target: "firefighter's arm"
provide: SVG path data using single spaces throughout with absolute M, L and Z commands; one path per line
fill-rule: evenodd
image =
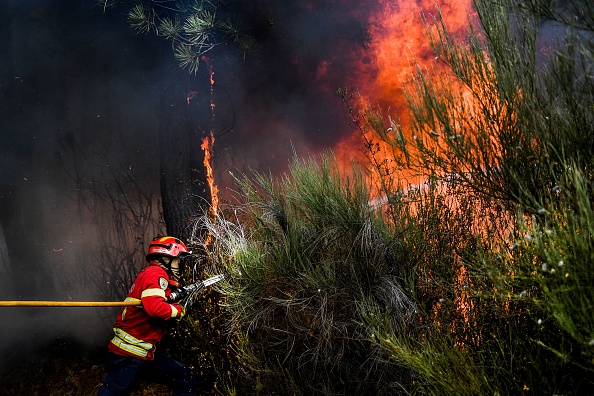
M 178 319 L 182 317 L 185 313 L 180 304 L 174 303 L 168 303 L 165 291 L 157 284 L 155 285 L 151 285 L 142 291 L 141 296 L 142 305 L 145 311 L 149 316 L 165 320 L 177 318 Z

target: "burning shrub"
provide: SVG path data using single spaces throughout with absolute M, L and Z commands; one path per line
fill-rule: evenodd
M 594 119 L 592 66 L 593 62 L 593 13 L 583 2 L 558 2 L 475 1 L 481 24 L 480 32 L 473 32 L 466 43 L 458 41 L 438 18 L 427 30 L 438 61 L 444 63 L 448 72 L 433 76 L 425 69 L 419 68 L 407 90 L 412 118 L 409 130 L 371 110 L 358 120 L 367 139 L 388 150 L 371 152 L 378 176 L 407 172 L 431 183 L 457 185 L 457 189 L 425 194 L 426 202 L 450 198 L 460 213 L 479 220 L 474 228 L 461 227 L 461 242 L 443 232 L 455 230 L 453 219 L 424 210 L 415 223 L 423 225 L 433 216 L 437 230 L 424 253 L 436 261 L 418 266 L 415 278 L 416 301 L 425 321 L 406 327 L 407 337 L 403 336 L 403 330 L 387 325 L 380 305 L 366 315 L 379 344 L 388 352 L 396 365 L 412 369 L 422 394 L 582 394 L 592 385 L 592 262 L 593 147 L 591 126 Z M 423 278 L 435 284 L 434 275 L 447 267 L 447 262 L 435 255 L 443 244 L 452 247 L 464 271 L 450 289 L 457 301 L 442 298 L 434 305 Z M 556 26 L 556 42 L 546 43 L 540 30 L 547 26 Z M 456 316 L 455 312 L 466 305 L 471 316 Z M 394 193 L 387 187 L 394 184 L 381 181 L 387 196 Z M 386 160 L 376 157 L 386 152 L 393 154 Z M 459 205 L 468 199 L 477 206 Z M 438 307 L 439 315 L 431 314 Z
M 256 392 L 291 394 L 371 394 L 404 393 L 461 395 L 490 394 L 581 394 L 592 385 L 592 273 L 594 229 L 591 126 L 594 121 L 592 65 L 592 13 L 580 1 L 555 8 L 540 2 L 502 2 L 476 1 L 485 35 L 473 34 L 467 43 L 457 42 L 440 21 L 428 30 L 437 58 L 449 67 L 450 74 L 432 78 L 420 67 L 408 91 L 412 120 L 408 127 L 368 110 L 359 120 L 379 187 L 386 199 L 372 201 L 367 182 L 356 168 L 342 176 L 331 156 L 322 157 L 321 163 L 295 161 L 288 176 L 278 181 L 256 174 L 254 180 L 244 177 L 237 180 L 245 202 L 214 219 L 202 218 L 210 237 L 204 244 L 211 265 L 228 276 L 220 287 L 230 318 L 228 324 L 240 365 L 237 370 Z M 547 59 L 539 62 L 538 30 L 543 18 L 571 28 L 562 45 L 553 45 Z M 398 174 L 420 176 L 416 185 L 402 186 Z
M 227 274 L 226 281 L 221 288 L 225 303 L 232 317 L 229 323 L 230 331 L 242 340 L 237 346 L 244 367 L 253 379 L 257 377 L 267 392 L 318 394 L 368 393 L 379 394 L 390 393 L 402 374 L 382 361 L 380 350 L 369 343 L 370 335 L 361 315 L 360 306 L 371 303 L 380 305 L 390 312 L 393 323 L 407 323 L 414 317 L 415 305 L 403 290 L 403 281 L 409 274 L 408 254 L 400 237 L 396 238 L 376 209 L 372 208 L 366 181 L 355 167 L 349 177 L 341 175 L 333 156 L 322 156 L 320 165 L 312 160 L 293 163 L 290 175 L 277 182 L 256 174 L 255 181 L 245 178 L 237 180 L 247 204 L 233 208 L 235 218 L 202 219 L 212 239 L 205 245 L 212 265 Z

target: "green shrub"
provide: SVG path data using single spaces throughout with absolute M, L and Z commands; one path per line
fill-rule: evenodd
M 324 155 L 319 161 L 295 161 L 286 177 L 276 181 L 257 174 L 254 180 L 243 178 L 237 182 L 247 203 L 232 209 L 236 218 L 220 217 L 212 221 L 204 217 L 204 224 L 213 238 L 207 247 L 212 266 L 225 271 L 227 278 L 220 288 L 232 318 L 229 323 L 232 333 L 239 334 L 244 343 L 240 346 L 246 369 L 253 376 L 267 377 L 263 391 L 299 394 L 389 393 L 402 374 L 382 361 L 380 350 L 369 342 L 369 333 L 357 306 L 364 300 L 372 301 L 388 309 L 396 323 L 410 321 L 415 305 L 403 291 L 403 280 L 410 277 L 408 253 L 401 237 L 386 225 L 381 214 L 371 206 L 367 183 L 360 172 L 354 167 L 350 176 L 341 175 L 333 155 Z

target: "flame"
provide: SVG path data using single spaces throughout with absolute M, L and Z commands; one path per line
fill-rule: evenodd
M 408 109 L 404 92 L 406 83 L 414 76 L 417 67 L 445 72 L 440 61 L 435 57 L 426 34 L 422 16 L 430 23 L 438 16 L 437 6 L 450 32 L 455 35 L 461 35 L 469 31 L 469 23 L 473 19 L 472 0 L 426 0 L 410 1 L 379 0 L 379 10 L 369 20 L 373 41 L 353 66 L 351 77 L 345 82 L 351 92 L 357 92 L 360 96 L 351 98 L 359 103 L 351 104 L 357 108 L 360 115 L 369 105 L 383 112 L 387 112 L 403 131 L 409 130 Z M 389 164 L 393 151 L 370 133 L 365 133 L 364 129 L 359 128 L 333 147 L 338 159 L 354 157 L 364 163 L 372 164 Z M 456 297 L 454 304 L 461 321 L 459 331 L 474 325 L 474 306 L 464 286 L 472 282 L 465 267 L 461 264 L 456 273 Z M 422 183 L 419 179 L 414 177 L 405 170 L 395 175 L 388 165 L 383 166 L 383 171 L 377 177 L 389 182 L 400 183 L 401 178 L 404 187 Z M 361 147 L 360 141 L 364 141 L 367 152 L 367 160 L 362 159 L 362 151 L 353 152 L 353 147 Z M 324 75 L 331 66 L 325 63 L 318 70 L 320 75 Z M 464 339 L 465 334 L 457 334 L 462 344 L 470 344 L 473 340 Z M 467 108 L 472 108 L 473 98 L 467 96 Z M 442 306 L 441 302 L 435 307 L 436 311 Z
M 213 173 L 212 160 L 213 148 L 215 140 L 213 131 L 210 131 L 209 135 L 204 138 L 201 145 L 201 148 L 204 152 L 204 159 L 203 163 L 206 171 L 206 179 L 209 186 L 211 198 L 211 207 L 208 209 L 212 216 L 216 215 L 218 208 L 219 201 L 218 194 L 218 188 L 215 183 Z
M 450 31 L 454 33 L 467 31 L 472 4 L 471 0 L 454 1 L 450 0 L 442 0 L 437 4 L 433 1 L 397 2 L 390 0 L 381 0 L 381 10 L 373 16 L 370 22 L 372 36 L 374 39 L 369 49 L 371 56 L 368 64 L 360 66 L 371 67 L 376 70 L 371 73 L 367 71 L 367 77 L 363 80 L 354 75 L 355 80 L 351 84 L 356 85 L 363 96 L 381 104 L 389 106 L 404 116 L 405 105 L 402 90 L 404 83 L 415 70 L 416 65 L 427 67 L 435 59 L 423 27 L 421 14 L 425 16 L 430 22 L 437 13 L 438 6 Z
M 357 92 L 360 96 L 357 106 L 362 109 L 370 105 L 374 107 L 380 106 L 382 112 L 388 112 L 395 117 L 406 131 L 408 124 L 407 117 L 408 113 L 404 90 L 405 83 L 411 79 L 417 65 L 423 67 L 439 67 L 429 43 L 423 24 L 422 14 L 430 23 L 437 14 L 438 7 L 449 30 L 455 34 L 462 34 L 468 31 L 470 21 L 474 16 L 471 0 L 441 0 L 436 2 L 432 0 L 406 1 L 380 0 L 378 10 L 370 19 L 370 32 L 373 38 L 369 48 L 362 50 L 358 60 L 351 65 L 352 70 L 346 84 L 351 92 Z M 353 157 L 358 161 L 367 163 L 362 152 L 353 152 L 353 142 L 361 142 L 361 137 L 347 136 L 333 148 L 338 158 L 348 158 Z M 325 62 L 319 69 L 319 74 L 325 74 L 330 66 Z M 361 131 L 357 130 L 351 135 L 360 135 Z M 384 156 L 389 157 L 389 149 Z M 375 144 L 380 142 L 373 141 L 369 144 Z
M 219 191 L 214 179 L 213 164 L 213 156 L 215 139 L 213 130 L 211 129 L 208 136 L 205 136 L 200 147 L 204 152 L 204 159 L 203 164 L 206 171 L 206 180 L 209 187 L 211 198 L 211 205 L 209 209 L 211 216 L 215 217 L 218 211 L 219 199 Z M 202 59 L 206 63 L 209 72 L 210 92 L 211 123 L 214 127 L 215 112 L 214 93 L 214 72 L 212 68 L 212 60 L 204 55 Z

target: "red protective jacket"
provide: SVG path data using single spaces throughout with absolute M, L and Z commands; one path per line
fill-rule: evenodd
M 141 301 L 143 305 L 122 307 L 113 326 L 115 335 L 108 347 L 109 351 L 119 355 L 132 356 L 144 360 L 153 360 L 156 345 L 162 338 L 166 331 L 165 321 L 174 318 L 180 318 L 182 314 L 182 307 L 176 303 L 171 304 L 167 302 L 167 298 L 171 292 L 168 274 L 157 263 L 151 262 L 149 266 L 140 272 L 128 293 L 125 301 Z

